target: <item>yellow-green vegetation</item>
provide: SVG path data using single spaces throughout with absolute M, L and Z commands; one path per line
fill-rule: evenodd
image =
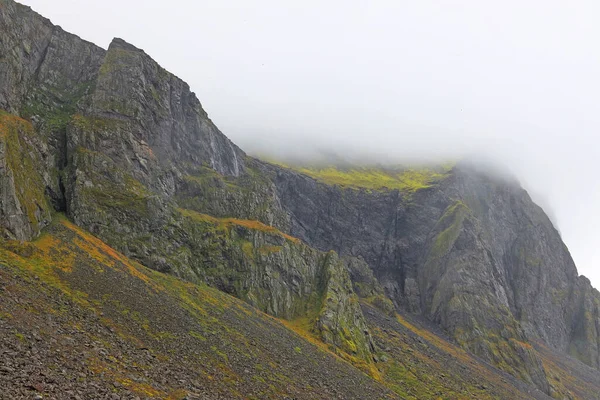
M 459 235 L 462 224 L 470 209 L 461 201 L 457 201 L 446 209 L 442 217 L 438 222 L 437 226 L 443 229 L 436 237 L 430 253 L 432 257 L 437 258 L 444 256 L 451 248 Z
M 41 169 L 41 161 L 37 156 L 37 152 L 34 145 L 35 137 L 33 127 L 29 122 L 0 110 L 0 148 L 5 147 L 7 166 L 11 170 L 14 179 L 15 191 L 21 207 L 34 233 L 38 232 L 41 220 L 49 217 L 49 208 L 44 191 L 44 185 L 40 173 Z
M 540 342 L 537 342 L 535 346 L 537 352 L 540 357 L 550 385 L 552 398 L 557 399 L 592 399 L 597 398 L 600 389 L 596 383 L 595 385 L 593 380 L 585 379 L 573 372 L 581 368 L 577 361 L 565 357 L 552 351 Z
M 405 192 L 413 192 L 431 187 L 447 177 L 453 168 L 453 165 L 447 164 L 439 167 L 405 168 L 399 167 L 337 167 L 333 166 L 323 167 L 292 167 L 292 168 L 321 182 L 330 185 L 337 185 L 342 187 L 359 188 L 374 190 L 388 189 L 392 190 L 396 189 Z
M 64 132 L 66 128 L 71 121 L 72 116 L 77 112 L 77 103 L 91 90 L 92 82 L 83 82 L 67 87 L 53 87 L 51 97 L 52 101 L 47 101 L 48 92 L 44 89 L 37 87 L 32 88 L 33 95 L 29 97 L 26 103 L 21 110 L 20 115 L 28 120 L 35 116 L 42 126 L 41 130 L 45 132 Z M 56 105 L 58 99 L 60 104 Z
M 562 304 L 567 298 L 569 294 L 568 290 L 563 289 L 551 288 L 550 292 L 552 299 L 553 304 Z
M 479 304 L 480 309 L 489 311 L 490 317 L 501 324 L 501 328 L 486 326 L 472 318 L 469 326 L 456 328 L 453 333 L 454 338 L 464 348 L 486 359 L 494 366 L 526 382 L 533 383 L 536 378 L 531 367 L 537 365 L 539 361 L 533 348 L 525 339 L 518 322 L 514 320 L 509 309 L 503 306 L 494 310 L 485 299 L 465 295 L 453 297 L 449 302 L 449 308 L 457 310 L 465 309 L 465 304 Z
M 217 218 L 191 210 L 179 208 L 178 210 L 180 214 L 199 222 L 209 223 L 220 229 L 230 229 L 233 227 L 243 227 L 252 230 L 280 236 L 294 243 L 300 243 L 299 239 L 284 233 L 272 226 L 267 225 L 257 220 L 248 220 L 233 218 Z M 281 246 L 265 246 L 262 252 L 267 253 L 276 252 L 281 250 Z
M 377 355 L 380 361 L 377 365 L 381 371 L 382 381 L 404 399 L 420 400 L 425 399 L 492 399 L 505 398 L 515 399 L 528 398 L 520 393 L 495 370 L 480 361 L 455 344 L 442 337 L 396 313 L 395 319 L 398 323 L 397 328 L 384 330 L 378 327 L 371 327 L 373 334 L 381 345 L 386 347 L 386 351 L 380 350 Z
M 338 276 L 344 268 L 334 252 L 330 252 L 326 256 L 324 263 L 325 268 L 318 284 L 318 292 L 308 297 L 306 306 L 307 312 L 289 321 L 283 323 L 304 338 L 358 368 L 376 380 L 380 380 L 379 372 L 374 364 L 365 333 L 366 326 L 353 319 L 355 315 L 355 311 L 359 309 L 358 297 L 354 294 L 350 294 L 347 298 L 340 299 L 344 284 L 350 285 L 349 278 L 347 282 L 342 276 Z M 335 321 L 330 320 L 331 314 L 336 314 Z
M 428 281 L 426 290 L 430 290 L 437 280 L 442 280 L 445 272 L 446 264 L 443 260 L 446 255 L 452 250 L 454 244 L 461 232 L 463 223 L 469 212 L 469 208 L 461 201 L 456 201 L 447 208 L 433 230 L 437 233 L 433 242 L 430 246 L 423 269 L 424 276 L 433 278 Z M 439 297 L 439 292 L 436 292 L 432 300 L 432 309 L 435 310 L 440 306 L 441 300 Z
M 92 183 L 81 188 L 81 199 L 85 201 L 87 206 L 94 208 L 97 213 L 109 213 L 115 209 L 129 213 L 135 213 L 141 216 L 150 217 L 148 207 L 148 200 L 151 195 L 143 184 L 130 175 L 119 168 L 111 158 L 104 154 L 81 147 L 77 147 L 74 153 L 73 162 L 79 170 L 86 172 L 88 178 Z M 109 171 L 110 177 L 98 172 L 98 165 L 103 165 L 104 171 Z
M 125 388 L 145 398 L 181 398 L 188 393 L 177 387 L 177 380 L 163 382 L 161 376 L 165 369 L 160 365 L 188 366 L 190 373 L 186 380 L 198 379 L 227 398 L 282 398 L 304 393 L 306 398 L 330 398 L 331 394 L 297 380 L 297 371 L 290 371 L 287 363 L 280 363 L 280 351 L 287 351 L 287 357 L 297 358 L 302 365 L 318 366 L 326 360 L 336 375 L 352 373 L 358 385 L 374 385 L 365 375 L 355 372 L 323 346 L 315 347 L 286 330 L 277 319 L 268 316 L 236 299 L 206 285 L 197 285 L 148 269 L 119 253 L 59 215 L 55 215 L 54 223 L 34 242 L 0 241 L 0 278 L 19 276 L 19 286 L 10 283 L 6 289 L 21 297 L 27 289 L 40 304 L 23 301 L 13 310 L 21 322 L 25 311 L 40 315 L 40 321 L 47 321 L 46 315 L 52 315 L 52 320 L 67 320 L 73 326 L 65 331 L 78 330 L 78 338 L 87 335 L 105 349 L 105 355 L 100 357 L 90 348 L 82 346 L 87 355 L 81 358 L 94 377 L 120 383 Z M 55 296 L 58 291 L 65 300 L 47 302 L 41 296 Z M 152 366 L 140 362 L 146 351 L 152 355 Z M 262 365 L 246 374 L 242 372 L 248 365 Z M 74 318 L 82 318 L 86 313 L 97 316 L 83 321 Z M 26 340 L 18 331 L 14 331 L 16 341 Z M 123 342 L 115 344 L 110 332 L 119 337 Z M 133 353 L 129 353 L 124 343 L 133 343 Z M 105 325 L 106 329 L 96 326 L 89 328 L 89 323 Z M 7 315 L 4 305 L 0 304 L 1 315 Z M 251 389 L 242 396 L 240 388 Z
M 389 315 L 393 315 L 395 311 L 395 307 L 392 301 L 384 294 L 377 294 L 372 296 L 366 297 L 362 300 L 372 305 L 384 313 Z
M 89 265 L 95 267 L 96 271 L 102 273 L 107 268 L 125 272 L 130 276 L 140 279 L 150 288 L 159 289 L 145 274 L 140 272 L 143 267 L 125 257 L 101 241 L 75 225 L 59 214 L 54 214 L 54 226 L 60 225 L 69 235 L 69 243 L 54 235 L 45 233 L 32 242 L 12 241 L 4 241 L 0 249 L 0 261 L 18 263 L 34 274 L 62 290 L 74 299 L 88 306 L 87 295 L 81 292 L 73 292 L 63 284 L 61 277 L 63 273 L 72 273 L 76 261 L 87 261 Z M 49 268 L 49 263 L 54 268 Z
M 73 127 L 83 131 L 90 132 L 106 131 L 111 130 L 115 130 L 121 127 L 126 123 L 121 120 L 112 118 L 104 118 L 98 117 L 84 116 L 80 114 L 75 114 L 70 118 L 70 123 Z
M 130 63 L 135 61 L 136 53 L 120 48 L 116 47 L 110 49 L 106 54 L 104 61 L 99 71 L 100 77 L 114 72 Z
M 528 267 L 540 267 L 542 264 L 542 259 L 534 255 L 524 247 L 521 247 L 518 252 L 518 255 L 521 260 L 523 260 Z
M 307 315 L 290 321 L 284 320 L 281 321 L 287 328 L 293 331 L 301 337 L 319 348 L 323 351 L 328 353 L 340 360 L 349 363 L 359 369 L 372 378 L 377 381 L 381 381 L 381 376 L 379 371 L 373 362 L 365 360 L 340 349 L 330 344 L 326 344 L 319 338 L 315 332 L 315 325 L 319 314 L 314 312 Z
M 260 221 L 275 226 L 281 230 L 287 230 L 289 222 L 289 217 L 281 208 L 273 194 L 273 184 L 268 175 L 261 171 L 257 161 L 247 157 L 244 174 L 237 177 L 221 175 L 209 166 L 186 165 L 188 175 L 184 176 L 176 198 L 179 207 L 222 218 L 233 216 L 240 219 Z

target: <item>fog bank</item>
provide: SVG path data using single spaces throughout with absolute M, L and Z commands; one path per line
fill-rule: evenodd
M 581 271 L 599 288 L 600 191 L 597 163 L 600 158 L 600 49 L 596 39 L 600 37 L 600 3 L 593 1 L 507 1 L 496 3 L 473 1 L 320 1 L 226 0 L 218 2 L 182 0 L 164 1 L 129 1 L 77 2 L 70 0 L 22 0 L 64 28 L 106 48 L 113 36 L 123 37 L 153 56 L 159 63 L 189 83 L 216 124 L 236 143 L 251 153 L 279 158 L 331 154 L 343 154 L 389 162 L 454 159 L 474 154 L 506 165 L 553 218 Z

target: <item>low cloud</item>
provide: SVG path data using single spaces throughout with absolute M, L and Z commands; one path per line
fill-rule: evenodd
M 144 50 L 191 85 L 216 124 L 234 141 L 251 153 L 278 158 L 320 157 L 337 153 L 352 158 L 398 162 L 453 159 L 474 154 L 506 166 L 552 217 L 581 270 L 600 288 L 598 241 L 600 237 L 600 185 L 597 171 L 600 158 L 600 91 L 599 2 L 588 0 L 569 3 L 549 1 L 459 2 L 430 1 L 326 2 L 309 0 L 298 2 L 224 0 L 220 2 L 173 0 L 168 7 L 156 0 L 128 1 L 105 0 L 100 4 L 62 0 L 22 0 L 63 27 L 105 47 L 114 36 L 123 37 Z

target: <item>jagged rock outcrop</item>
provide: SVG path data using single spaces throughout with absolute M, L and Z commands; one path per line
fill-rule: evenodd
M 44 147 L 35 134 L 30 123 L 20 118 L 11 115 L 0 110 L 0 235 L 4 238 L 9 238 L 21 240 L 29 240 L 37 236 L 42 228 L 50 222 L 50 216 L 51 208 L 46 198 L 43 181 L 40 171 L 43 164 Z
M 274 167 L 279 198 L 292 217 L 290 233 L 321 249 L 334 249 L 343 255 L 363 257 L 389 296 L 398 306 L 426 316 L 438 323 L 467 348 L 546 390 L 547 384 L 542 368 L 525 342 L 539 339 L 551 346 L 576 356 L 591 366 L 597 367 L 597 293 L 584 278 L 579 277 L 568 251 L 548 218 L 515 181 L 508 180 L 470 164 L 461 164 L 453 169 L 446 178 L 431 187 L 410 193 L 397 190 L 369 190 L 328 185 L 294 171 Z
M 196 97 L 187 84 L 162 68 L 144 52 L 120 39 L 114 39 L 110 45 L 99 70 L 99 75 L 86 114 L 129 121 L 128 130 L 134 145 L 150 147 L 156 160 L 164 165 L 173 164 L 185 169 L 186 164 L 197 167 L 203 164 L 224 175 L 239 176 L 244 170 L 244 154 L 222 134 L 210 120 Z M 148 154 L 137 155 L 136 148 L 127 149 L 130 154 L 130 162 L 140 164 L 133 166 L 137 169 L 145 170 L 152 159 Z
M 114 39 L 107 51 L 67 33 L 25 7 L 7 0 L 0 7 L 2 61 L 0 75 L 6 78 L 0 85 L 0 108 L 30 120 L 36 129 L 9 135 L 18 141 L 2 145 L 2 222 L 5 236 L 26 239 L 32 239 L 50 219 L 48 200 L 76 222 L 131 256 L 158 270 L 173 273 L 193 281 L 206 281 L 275 316 L 291 319 L 310 318 L 308 327 L 329 343 L 370 363 L 372 343 L 345 268 L 332 261 L 334 256 L 317 251 L 256 221 L 190 217 L 194 212 L 179 209 L 174 200 L 177 196 L 183 205 L 194 204 L 194 183 L 208 170 L 219 179 L 240 177 L 239 190 L 230 191 L 238 201 L 236 215 L 254 219 L 281 220 L 281 212 L 272 213 L 261 195 L 247 195 L 255 186 L 275 194 L 274 184 L 246 167 L 247 156 L 216 128 L 187 84 L 162 68 L 144 52 L 120 39 Z M 34 169 L 23 174 L 14 161 L 14 154 L 35 158 Z M 21 195 L 24 189 L 34 191 L 35 195 Z M 221 216 L 216 204 L 214 214 Z
M 354 294 L 351 281 L 348 275 L 347 266 L 340 260 L 335 252 L 329 252 L 326 257 L 321 279 L 325 284 L 323 295 L 322 304 L 316 324 L 316 329 L 325 343 L 331 344 L 347 353 L 356 355 L 364 360 L 370 361 L 375 348 L 356 295 Z

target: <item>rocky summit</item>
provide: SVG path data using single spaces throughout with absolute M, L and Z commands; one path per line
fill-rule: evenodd
M 600 399 L 600 294 L 578 271 L 556 228 L 517 181 L 470 162 L 421 167 L 340 165 L 286 165 L 261 161 L 244 153 L 217 128 L 187 84 L 164 69 L 144 51 L 118 38 L 106 50 L 72 35 L 30 9 L 11 0 L 0 0 L 0 391 L 1 399 L 550 399 Z

